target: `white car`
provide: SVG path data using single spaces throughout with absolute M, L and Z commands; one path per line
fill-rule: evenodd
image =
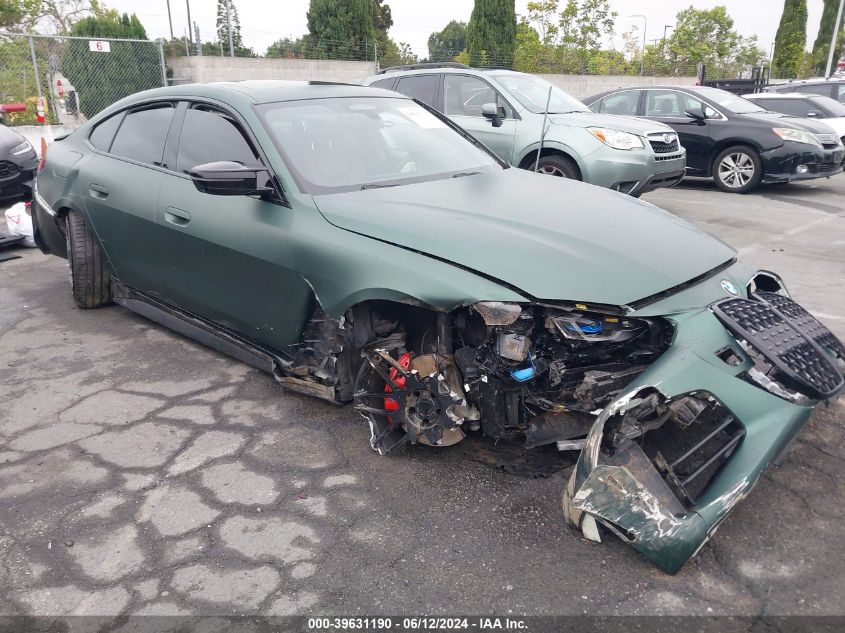
M 774 93 L 769 92 L 744 95 L 745 98 L 768 110 L 794 116 L 821 121 L 832 127 L 845 145 L 845 104 L 826 96 L 803 93 Z

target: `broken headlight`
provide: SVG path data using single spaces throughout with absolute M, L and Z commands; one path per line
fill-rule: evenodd
M 586 311 L 569 311 L 549 309 L 547 313 L 545 323 L 547 329 L 568 339 L 584 341 L 624 342 L 637 337 L 648 329 L 648 323 L 640 320 Z

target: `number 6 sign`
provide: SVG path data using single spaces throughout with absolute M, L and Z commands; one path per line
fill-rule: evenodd
M 106 41 L 96 40 L 89 40 L 89 47 L 90 51 L 95 52 L 110 52 L 110 42 Z

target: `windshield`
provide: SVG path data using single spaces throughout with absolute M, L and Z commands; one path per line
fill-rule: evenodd
M 809 99 L 830 113 L 830 116 L 835 117 L 845 117 L 845 105 L 834 99 L 824 96 L 813 96 Z
M 490 154 L 473 144 L 422 107 L 407 99 L 376 97 L 317 99 L 259 105 L 258 110 L 277 147 L 301 190 L 313 194 L 333 193 L 405 184 L 472 174 L 502 168 Z
M 697 88 L 695 92 L 706 98 L 711 100 L 726 109 L 738 114 L 765 112 L 765 109 L 744 98 L 720 89 L 705 87 Z
M 585 105 L 565 92 L 539 77 L 525 74 L 509 74 L 494 75 L 498 83 L 503 87 L 523 106 L 533 113 L 544 113 L 549 94 L 549 87 L 552 87 L 551 97 L 548 113 L 591 112 Z

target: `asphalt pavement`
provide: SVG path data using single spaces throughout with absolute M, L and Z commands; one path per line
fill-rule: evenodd
M 558 501 L 568 469 L 546 478 L 517 476 L 470 459 L 466 451 L 417 447 L 383 458 L 369 449 L 367 424 L 350 410 L 284 391 L 270 376 L 204 348 L 117 306 L 87 311 L 72 306 L 65 260 L 22 249 L 20 259 L 0 263 L 0 614 L 124 616 L 128 614 L 702 614 L 845 614 L 845 485 L 845 405 L 841 402 L 819 409 L 780 464 L 772 468 L 700 553 L 675 576 L 666 576 L 614 537 L 595 545 L 564 525 Z M 845 340 L 845 175 L 809 184 L 769 186 L 747 197 L 722 193 L 705 181 L 647 194 L 644 198 L 702 226 L 739 249 L 743 259 L 781 274 L 795 297 Z

